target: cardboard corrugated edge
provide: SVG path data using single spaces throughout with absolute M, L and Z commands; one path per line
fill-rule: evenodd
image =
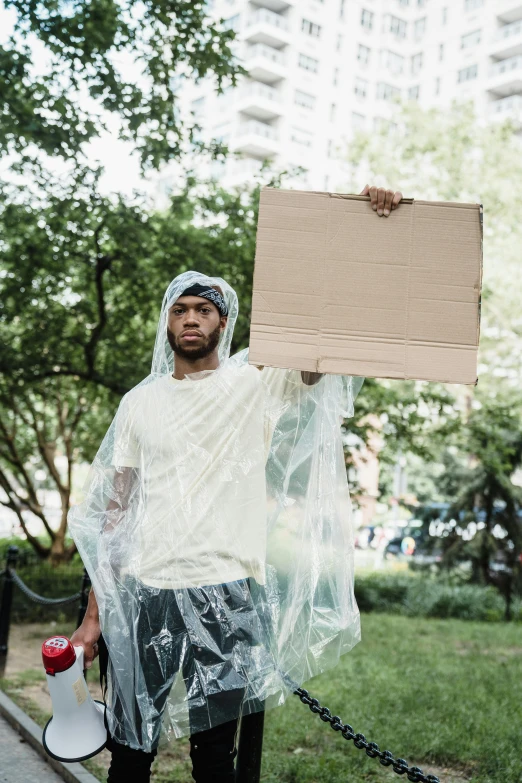
M 482 202 L 477 206 L 479 206 L 480 241 L 481 256 L 480 261 L 479 293 L 478 302 L 478 312 L 477 335 L 477 346 L 480 347 L 481 316 L 482 310 L 482 291 L 483 269 L 483 215 L 484 211 Z M 478 386 L 478 374 L 474 386 Z
M 479 280 L 478 302 L 477 315 L 477 350 L 479 346 L 481 319 L 481 300 L 483 272 L 483 203 L 436 201 L 432 201 L 410 198 L 401 198 L 401 204 L 410 204 L 431 205 L 445 207 L 454 207 L 475 209 L 479 208 L 480 244 L 480 257 Z M 278 188 L 264 186 L 261 190 L 260 196 L 265 191 L 276 191 L 286 193 L 294 193 L 298 192 L 313 195 L 321 195 L 330 198 L 336 198 L 365 201 L 370 202 L 370 196 L 365 196 L 358 194 L 348 194 L 334 193 L 326 191 L 297 191 L 292 189 Z M 425 382 L 435 382 L 451 384 L 456 384 L 455 380 L 444 380 L 434 381 L 427 379 L 410 379 L 413 380 L 422 380 Z M 458 385 L 474 386 L 478 385 L 478 375 L 474 382 L 464 383 Z M 404 380 L 389 376 L 383 375 L 378 378 L 393 380 Z M 256 235 L 256 258 L 257 256 L 257 233 Z M 252 365 L 259 366 L 256 360 Z

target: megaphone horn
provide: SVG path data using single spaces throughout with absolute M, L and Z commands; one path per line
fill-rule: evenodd
M 42 741 L 46 752 L 55 759 L 66 762 L 80 762 L 97 754 L 105 747 L 107 740 L 107 729 L 105 723 L 105 706 L 102 702 L 94 701 L 89 693 L 83 674 L 83 658 L 84 652 L 82 647 L 74 647 L 68 638 L 63 636 L 54 636 L 44 642 L 42 648 L 42 656 L 53 706 L 53 716 L 44 728 Z

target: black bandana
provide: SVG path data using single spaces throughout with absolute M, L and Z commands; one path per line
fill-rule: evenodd
M 179 296 L 195 296 L 205 298 L 212 302 L 218 309 L 222 317 L 228 315 L 228 309 L 224 299 L 220 293 L 216 289 L 196 283 L 195 283 L 183 291 Z

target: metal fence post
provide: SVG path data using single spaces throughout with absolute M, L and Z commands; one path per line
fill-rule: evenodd
M 4 583 L 0 608 L 0 677 L 4 677 L 8 650 L 8 641 L 13 589 L 13 580 L 10 572 L 10 568 L 15 568 L 19 552 L 18 546 L 10 546 L 7 551 L 6 568 L 6 572 L 4 578 Z
M 84 567 L 81 588 L 81 592 L 79 609 L 77 623 L 78 628 L 82 623 L 86 613 L 88 602 L 88 597 L 91 585 L 91 581 L 87 571 Z
M 263 740 L 264 718 L 265 714 L 263 710 L 243 717 L 242 716 L 239 735 L 238 752 L 236 766 L 236 783 L 259 783 L 260 779 Z

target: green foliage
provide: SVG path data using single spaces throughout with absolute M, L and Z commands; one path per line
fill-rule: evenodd
M 43 170 L 34 189 L 13 186 L 0 195 L 1 252 L 3 273 L 0 277 L 0 334 L 4 347 L 0 361 L 0 484 L 7 498 L 0 500 L 16 513 L 22 527 L 41 556 L 67 560 L 74 554 L 74 545 L 65 548 L 66 514 L 70 503 L 74 465 L 92 460 L 123 394 L 148 375 L 162 295 L 169 282 L 180 272 L 195 268 L 204 273 L 223 275 L 237 291 L 241 304 L 232 350 L 238 350 L 248 344 L 258 194 L 228 193 L 213 185 L 204 197 L 195 197 L 196 182 L 189 180 L 164 213 L 151 213 L 142 202 L 100 195 L 97 185 L 99 173 L 78 167 L 74 180 L 57 183 Z M 39 499 L 36 472 L 42 470 L 47 474 L 43 487 L 58 489 L 63 507 L 59 530 L 51 529 Z M 30 534 L 24 521 L 27 511 L 39 517 L 46 528 L 52 546 L 44 546 Z
M 388 381 L 369 378 L 365 380 L 357 404 L 357 420 L 349 422 L 349 429 L 366 443 L 372 433 L 381 437 L 389 448 L 380 453 L 380 460 L 395 462 L 396 453 L 401 450 L 410 452 L 426 459 L 432 458 L 450 435 L 457 431 L 460 425 L 460 417 L 452 390 L 442 384 L 412 381 Z
M 397 111 L 395 131 L 389 128 L 358 137 L 350 148 L 349 158 L 355 173 L 400 188 L 404 195 L 418 198 L 482 203 L 484 207 L 484 284 L 479 369 L 480 381 L 477 391 L 454 390 L 454 404 L 460 415 L 452 415 L 449 404 L 431 412 L 436 424 L 431 431 L 420 432 L 420 450 L 415 443 L 416 419 L 404 423 L 411 436 L 408 450 L 424 460 L 424 465 L 408 456 L 409 470 L 416 470 L 411 486 L 425 503 L 436 500 L 449 501 L 459 523 L 445 541 L 447 566 L 469 557 L 473 564 L 472 579 L 497 584 L 510 602 L 517 580 L 520 584 L 522 533 L 520 517 L 522 494 L 512 480 L 521 464 L 522 435 L 520 385 L 522 378 L 522 322 L 519 305 L 522 294 L 522 278 L 519 255 L 522 232 L 516 205 L 522 195 L 520 140 L 508 124 L 478 122 L 471 104 L 454 104 L 449 111 L 425 110 L 410 103 Z M 504 574 L 494 578 L 489 567 L 490 559 L 502 549 L 508 567 Z M 476 525 L 478 512 L 485 516 L 484 528 L 467 541 L 470 525 Z M 382 487 L 390 491 L 392 485 L 384 464 Z M 506 534 L 503 539 L 492 533 L 497 524 Z M 385 385 L 378 383 L 375 390 L 380 397 Z M 393 143 L 393 155 L 389 155 L 389 143 Z M 402 388 L 399 397 L 402 404 L 405 395 Z
M 48 598 L 63 598 L 77 593 L 81 588 L 83 573 L 83 565 L 79 558 L 72 563 L 62 564 L 58 570 L 49 563 L 41 562 L 37 564 L 31 563 L 17 568 L 17 573 L 28 587 L 39 595 Z M 48 621 L 67 622 L 76 621 L 79 609 L 79 601 L 61 606 L 49 606 L 37 604 L 24 595 L 15 584 L 13 592 L 13 598 L 11 614 L 11 623 L 43 622 Z M 0 602 L 3 590 L 4 580 L 0 581 Z
M 338 666 L 306 684 L 311 694 L 370 740 L 448 783 L 518 783 L 522 778 L 522 762 L 519 747 L 522 705 L 517 696 L 522 675 L 520 626 L 404 617 L 376 613 L 362 616 L 362 641 L 349 653 L 343 656 Z M 332 730 L 292 695 L 284 706 L 266 712 L 262 767 L 262 783 L 346 783 L 385 783 L 395 776 Z M 181 739 L 161 748 L 153 768 L 153 780 L 169 783 L 184 783 L 191 778 L 187 742 Z M 38 681 L 31 672 L 1 682 L 1 687 L 43 726 L 48 717 L 35 707 L 25 686 Z M 53 632 L 41 627 L 39 640 Z M 92 769 L 101 781 L 107 779 L 101 770 Z
M 467 465 L 463 459 L 458 474 L 459 485 L 448 513 L 448 518 L 454 516 L 459 523 L 445 540 L 445 562 L 450 565 L 468 557 L 473 565 L 472 577 L 487 584 L 496 584 L 506 598 L 506 619 L 511 617 L 513 594 L 522 588 L 521 570 L 522 536 L 522 489 L 513 483 L 513 477 L 522 464 L 522 421 L 520 404 L 513 406 L 513 399 L 503 400 L 495 396 L 479 395 L 459 439 L 462 454 L 468 455 Z M 503 555 L 505 570 L 498 572 L 491 571 L 490 562 L 500 551 Z M 464 534 L 472 525 L 474 534 L 471 539 Z M 480 514 L 481 529 L 477 529 L 477 513 Z
M 143 166 L 156 168 L 163 162 L 180 156 L 184 139 L 194 140 L 197 126 L 193 123 L 184 128 L 179 116 L 176 98 L 177 87 L 184 77 L 196 81 L 212 75 L 219 90 L 225 84 L 234 84 L 242 70 L 232 51 L 233 32 L 208 18 L 205 3 L 182 0 L 157 0 L 147 3 L 123 0 L 8 0 L 4 8 L 15 11 L 15 28 L 7 43 L 0 48 L 0 81 L 4 87 L 0 121 L 0 153 L 29 152 L 36 147 L 48 154 L 77 158 L 88 142 L 111 126 L 111 117 L 118 120 L 120 137 L 132 141 L 139 152 Z
M 421 109 L 418 105 L 412 103 L 397 109 L 395 131 L 384 127 L 369 134 L 359 134 L 350 146 L 349 158 L 356 181 L 369 180 L 399 188 L 405 196 L 421 199 L 482 203 L 484 207 L 484 279 L 480 357 L 480 386 L 520 388 L 522 377 L 522 321 L 519 304 L 522 291 L 522 269 L 518 258 L 522 232 L 517 205 L 522 197 L 522 157 L 520 153 L 520 140 L 510 124 L 478 122 L 472 104 L 455 104 L 447 111 Z
M 480 621 L 501 621 L 504 616 L 504 600 L 494 588 L 465 584 L 453 584 L 447 580 L 433 578 L 429 579 L 408 574 L 387 574 L 376 572 L 366 576 L 356 576 L 355 585 L 356 598 L 361 611 L 386 612 L 414 617 L 449 618 Z M 522 604 L 519 600 L 515 607 L 515 616 L 518 621 L 522 621 Z

